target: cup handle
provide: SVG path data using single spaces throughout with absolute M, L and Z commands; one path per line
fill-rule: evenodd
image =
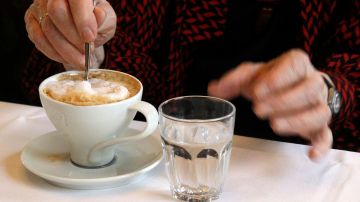
M 92 148 L 89 154 L 89 161 L 92 162 L 97 162 L 101 161 L 102 154 L 101 156 L 102 151 L 113 146 L 139 140 L 144 138 L 148 136 L 153 133 L 156 129 L 158 124 L 158 119 L 159 119 L 157 110 L 154 106 L 148 103 L 143 101 L 140 101 L 136 103 L 129 107 L 129 110 L 134 110 L 139 112 L 143 114 L 146 120 L 147 124 L 146 128 L 141 132 L 135 135 L 130 136 L 126 137 L 118 137 L 98 144 Z

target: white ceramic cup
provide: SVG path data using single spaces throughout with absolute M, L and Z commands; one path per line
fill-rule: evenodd
M 62 132 L 69 143 L 71 160 L 76 164 L 86 167 L 100 167 L 112 162 L 115 156 L 114 146 L 138 140 L 144 138 L 154 132 L 158 124 L 158 114 L 156 109 L 150 104 L 141 100 L 143 89 L 141 82 L 131 75 L 116 71 L 110 70 L 100 70 L 121 74 L 125 78 L 130 80 L 139 87 L 138 92 L 133 96 L 127 99 L 113 103 L 88 106 L 77 106 L 61 102 L 53 99 L 44 92 L 44 88 L 48 82 L 56 80 L 61 74 L 78 73 L 77 71 L 70 71 L 57 74 L 48 78 L 41 83 L 39 87 L 39 91 L 41 102 L 49 118 L 57 130 Z M 137 112 L 141 113 L 145 116 L 147 123 L 146 128 L 138 134 L 128 136 L 124 134 Z

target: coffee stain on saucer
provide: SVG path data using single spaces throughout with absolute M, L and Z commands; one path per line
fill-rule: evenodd
M 53 163 L 59 162 L 68 161 L 70 154 L 68 153 L 62 153 L 60 154 L 52 154 L 47 156 L 47 159 Z

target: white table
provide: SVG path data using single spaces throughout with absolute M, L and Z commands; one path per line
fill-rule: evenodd
M 264 140 L 239 136 L 235 136 L 230 168 L 221 198 L 217 201 L 308 201 L 318 202 L 341 201 L 347 202 L 360 201 L 360 154 L 351 152 L 332 150 L 326 158 L 317 163 L 312 162 L 306 157 L 307 146 Z M 20 159 L 21 150 L 30 140 L 55 129 L 46 116 L 42 108 L 37 107 L 0 102 L 0 201 L 84 201 L 88 202 L 95 201 L 174 201 L 171 197 L 163 163 L 147 174 L 144 180 L 117 188 L 102 190 L 74 190 L 57 187 L 30 173 L 22 165 Z M 135 122 L 140 128 L 144 125 L 140 122 Z

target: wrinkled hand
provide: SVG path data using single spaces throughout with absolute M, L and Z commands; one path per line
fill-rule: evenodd
M 249 99 L 253 102 L 253 109 L 257 116 L 264 119 L 268 119 L 273 130 L 277 133 L 284 136 L 295 134 L 311 141 L 312 145 L 308 155 L 312 159 L 317 159 L 324 155 L 331 147 L 332 143 L 332 133 L 328 126 L 331 116 L 331 112 L 326 103 L 327 89 L 320 72 L 315 69 L 311 63 L 306 53 L 300 50 L 292 50 L 267 63 L 247 63 L 241 64 L 236 68 L 227 73 L 217 81 L 211 82 L 208 87 L 208 94 L 226 99 L 230 99 L 241 95 Z
M 68 69 L 83 69 L 85 64 L 84 45 L 85 42 L 90 42 L 95 45 L 95 49 L 92 50 L 95 56 L 91 62 L 92 66 L 98 67 L 104 59 L 104 52 L 103 45 L 113 37 L 116 27 L 116 15 L 112 7 L 106 0 L 96 0 L 94 8 L 93 0 L 34 0 L 33 4 L 30 6 L 25 15 L 26 28 L 30 39 L 41 52 L 51 59 L 61 63 Z

